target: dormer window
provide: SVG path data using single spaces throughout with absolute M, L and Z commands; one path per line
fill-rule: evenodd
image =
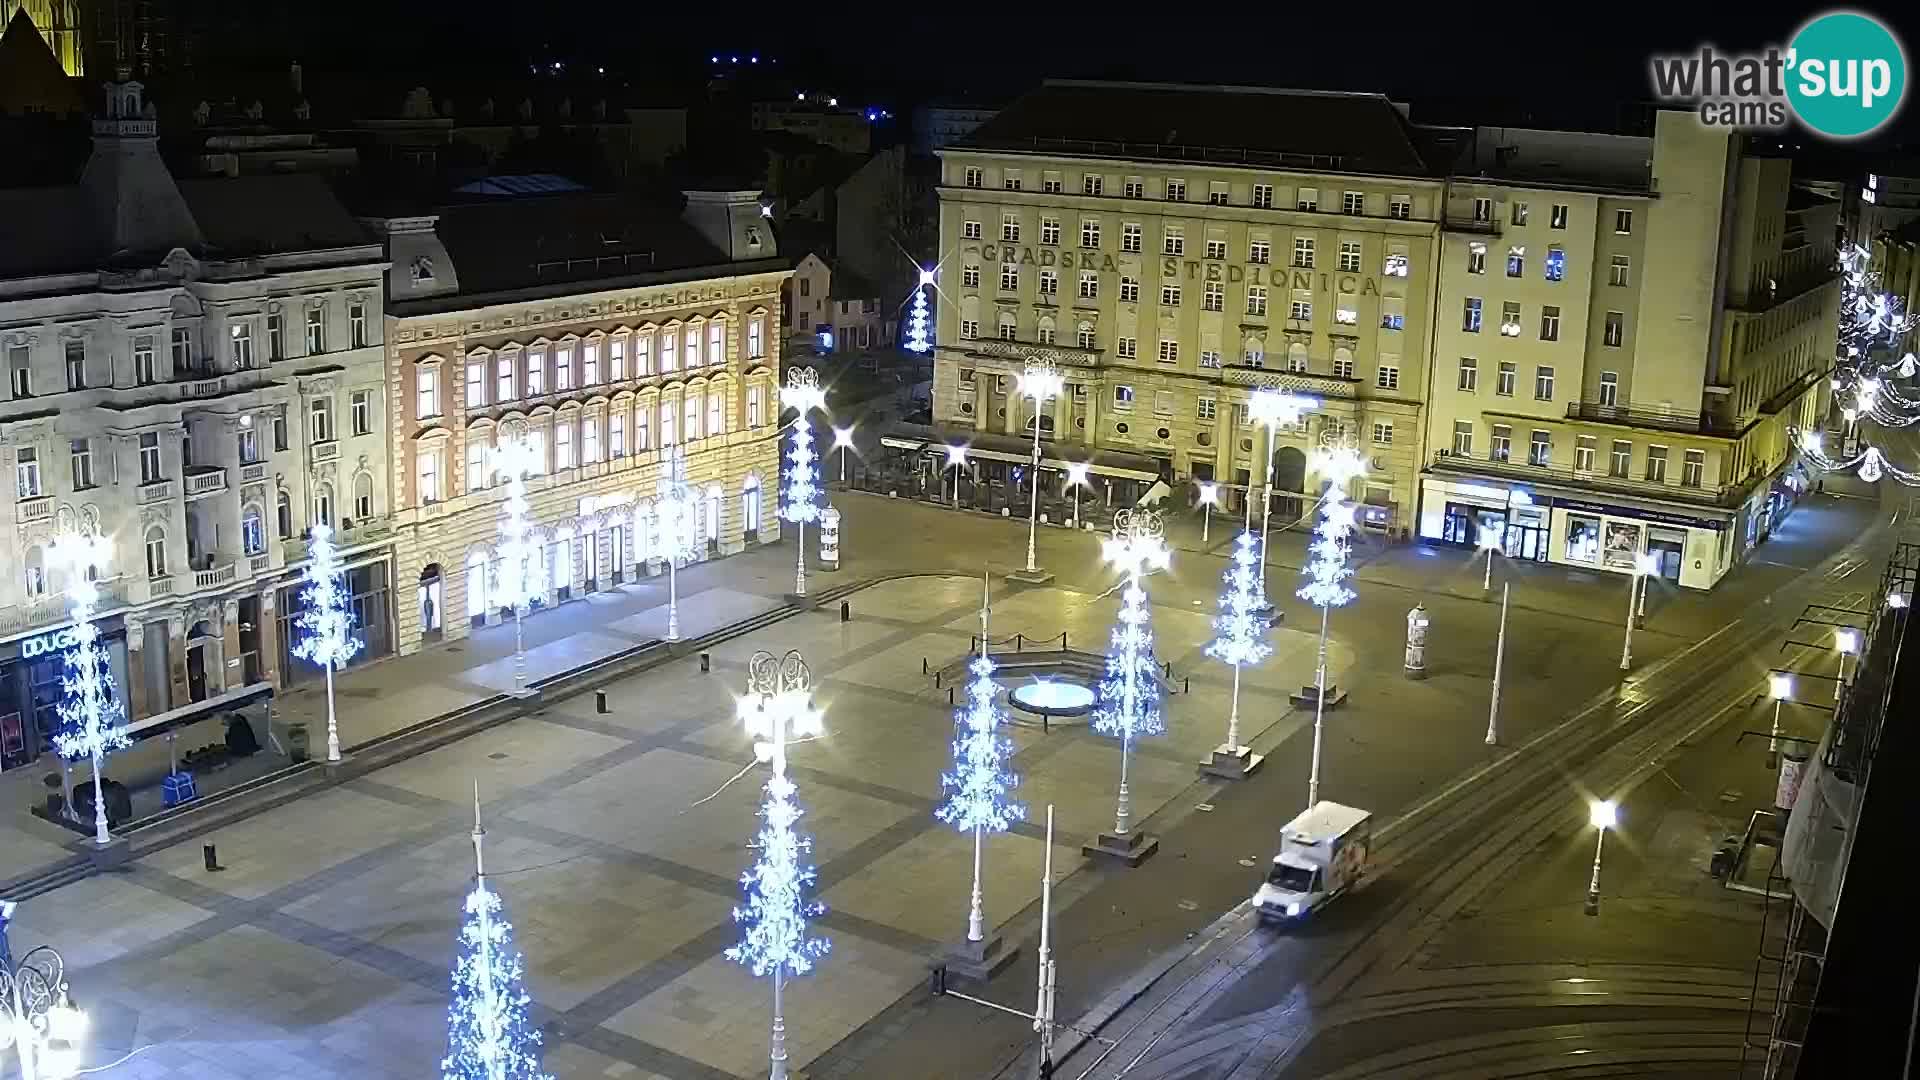
M 760 229 L 756 226 L 749 226 L 746 231 L 747 237 L 747 243 L 750 248 L 758 248 L 761 244 Z

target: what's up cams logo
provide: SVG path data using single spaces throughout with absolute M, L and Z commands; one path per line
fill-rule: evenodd
M 1654 93 L 1662 100 L 1694 105 L 1703 124 L 1730 128 L 1779 130 L 1795 119 L 1812 132 L 1833 139 L 1854 139 L 1877 132 L 1897 115 L 1906 97 L 1907 67 L 1903 44 L 1888 26 L 1872 16 L 1852 11 L 1834 11 L 1814 17 L 1800 28 L 1785 49 L 1773 45 L 1758 53 L 1723 53 L 1707 45 L 1690 54 L 1653 56 L 1649 63 Z

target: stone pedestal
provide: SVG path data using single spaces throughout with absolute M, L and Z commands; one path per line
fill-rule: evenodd
M 128 839 L 118 836 L 112 837 L 106 846 L 97 845 L 90 835 L 73 846 L 86 854 L 96 869 L 111 869 L 127 863 L 132 855 Z
M 1013 571 L 1005 575 L 1010 582 L 1031 586 L 1038 586 L 1048 584 L 1054 579 L 1054 575 L 1043 568 L 1038 568 L 1032 571 L 1020 570 Z
M 1217 778 L 1232 780 L 1244 779 L 1259 769 L 1265 760 L 1265 756 L 1253 753 L 1249 746 L 1231 747 L 1223 744 L 1212 752 L 1210 759 L 1201 763 L 1200 768 L 1203 774 Z
M 350 775 L 350 769 L 354 759 L 352 755 L 343 751 L 341 758 L 337 761 L 325 760 L 323 747 L 323 756 L 318 759 L 329 779 L 340 780 Z
M 1296 709 L 1313 709 L 1319 704 L 1318 689 L 1315 685 L 1305 685 L 1298 694 L 1290 695 L 1290 702 Z M 1347 692 L 1331 684 L 1325 687 L 1324 709 L 1330 711 L 1339 708 L 1347 698 Z
M 1005 946 L 1003 937 L 995 933 L 978 942 L 963 939 L 949 946 L 936 958 L 936 962 L 944 964 L 950 978 L 958 978 L 976 982 L 985 982 L 1014 961 L 1018 954 L 1018 948 Z
M 1099 833 L 1096 843 L 1083 845 L 1083 854 L 1091 858 L 1102 859 L 1118 862 L 1130 867 L 1137 867 L 1157 852 L 1161 839 L 1138 830 L 1131 830 L 1125 834 L 1106 832 Z

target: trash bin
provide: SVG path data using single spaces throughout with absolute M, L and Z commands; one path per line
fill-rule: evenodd
M 295 764 L 307 761 L 309 757 L 309 739 L 307 726 L 301 723 L 290 724 L 287 731 L 287 751 L 291 762 Z

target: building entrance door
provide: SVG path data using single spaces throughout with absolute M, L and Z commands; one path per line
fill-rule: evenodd
M 1650 527 L 1648 534 L 1647 549 L 1658 562 L 1660 576 L 1676 583 L 1679 579 L 1683 563 L 1685 546 L 1685 534 L 1675 531 Z

